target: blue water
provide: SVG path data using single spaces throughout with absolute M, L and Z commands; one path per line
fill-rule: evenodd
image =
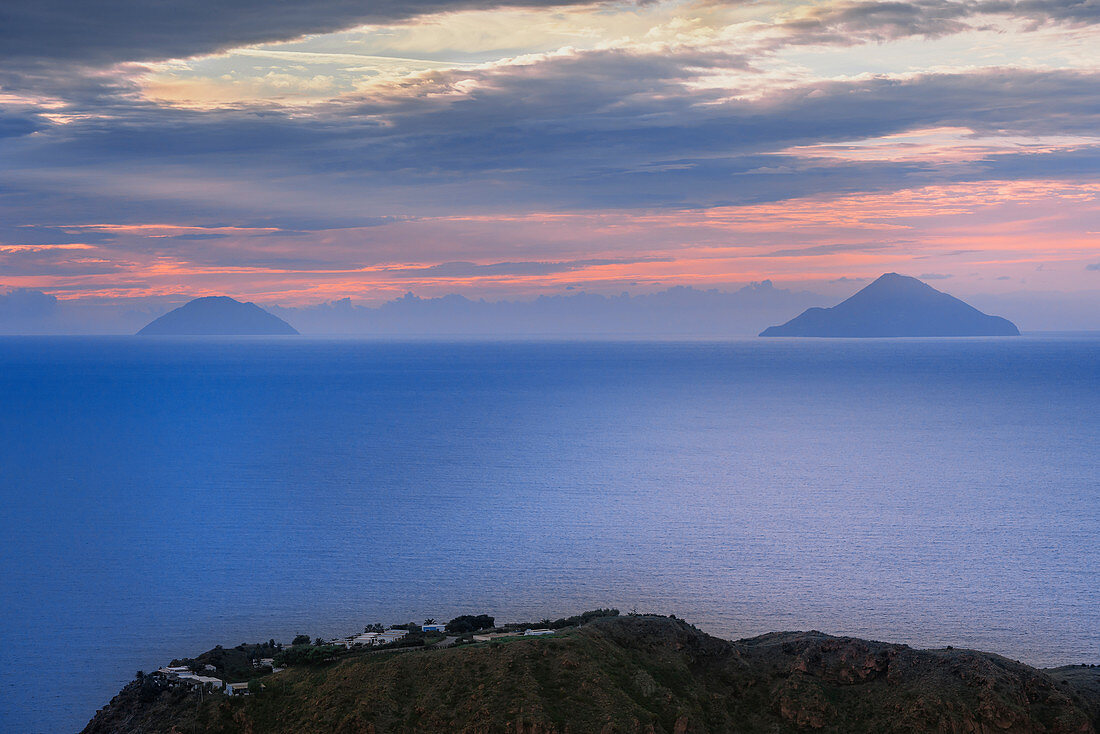
M 1100 659 L 1100 338 L 1025 337 L 1016 339 L 824 341 L 750 340 L 716 343 L 378 343 L 354 341 L 17 338 L 0 339 L 0 731 L 76 731 L 134 674 L 221 643 L 349 633 L 377 620 L 386 623 L 485 611 L 505 621 L 563 615 L 603 605 L 676 614 L 727 638 L 805 628 L 934 646 L 973 646 L 1043 666 Z

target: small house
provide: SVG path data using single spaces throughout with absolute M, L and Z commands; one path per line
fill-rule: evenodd
M 240 682 L 236 683 L 226 683 L 225 690 L 226 694 L 232 696 L 238 696 L 251 695 L 248 682 Z M 263 688 L 263 684 L 259 684 Z

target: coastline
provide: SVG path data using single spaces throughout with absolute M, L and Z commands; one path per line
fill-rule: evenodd
M 82 734 L 151 734 L 176 731 L 259 732 L 556 732 L 593 730 L 675 732 L 736 731 L 1042 731 L 1086 734 L 1100 730 L 1100 665 L 1071 665 L 1041 670 L 989 653 L 960 649 L 917 650 L 905 645 L 809 632 L 779 632 L 733 641 L 712 637 L 674 616 L 627 614 L 607 608 L 553 621 L 496 625 L 491 616 L 470 624 L 473 615 L 405 634 L 380 646 L 300 639 L 254 668 L 255 677 L 230 691 L 156 675 L 137 677 L 92 718 Z M 231 671 L 226 659 L 268 652 L 263 642 L 255 650 L 218 648 L 181 663 L 194 669 L 206 666 L 209 678 L 240 676 L 240 668 Z

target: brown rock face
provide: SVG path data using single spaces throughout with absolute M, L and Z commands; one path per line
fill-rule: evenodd
M 827 638 L 819 640 L 809 640 L 791 670 L 811 675 L 819 679 L 840 684 L 860 683 L 886 674 L 891 660 L 897 656 L 901 646 L 888 646 L 875 650 L 872 643 L 852 638 Z

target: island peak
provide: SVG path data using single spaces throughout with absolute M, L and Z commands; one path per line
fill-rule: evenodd
M 227 296 L 209 296 L 195 299 L 155 319 L 139 331 L 138 335 L 295 335 L 300 333 L 286 322 L 251 302 L 241 302 Z
M 830 308 L 811 308 L 784 324 L 770 327 L 759 336 L 834 337 L 947 337 L 970 336 L 1017 336 L 1020 330 L 1009 320 L 984 313 L 955 297 L 938 290 L 916 278 L 892 272 L 883 275 L 841 303 Z

